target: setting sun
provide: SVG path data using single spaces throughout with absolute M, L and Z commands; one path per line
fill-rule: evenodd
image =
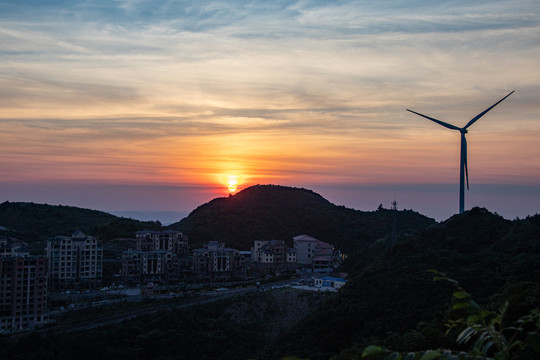
M 222 173 L 217 176 L 217 180 L 222 184 L 219 188 L 224 190 L 230 195 L 235 193 L 244 187 L 246 176 L 244 175 L 238 175 L 240 172 L 232 171 L 228 173 Z
M 230 178 L 228 181 L 228 189 L 230 193 L 234 193 L 237 189 L 238 182 L 237 179 L 233 178 Z

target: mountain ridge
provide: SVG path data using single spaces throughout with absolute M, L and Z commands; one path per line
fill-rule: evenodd
M 103 211 L 81 208 L 73 206 L 38 204 L 31 202 L 12 202 L 6 201 L 0 204 L 0 225 L 5 229 L 0 229 L 0 234 L 15 237 L 21 240 L 32 242 L 45 240 L 50 237 L 58 235 L 71 235 L 74 231 L 79 230 L 89 235 L 100 237 L 103 241 L 117 237 L 133 237 L 135 231 L 147 228 L 154 229 L 161 228 L 161 224 L 153 221 L 146 222 L 119 217 Z
M 254 185 L 228 197 L 217 198 L 196 208 L 187 217 L 176 223 L 169 225 L 168 228 L 181 231 L 190 238 L 190 243 L 199 245 L 211 240 L 218 240 L 240 249 L 249 249 L 254 240 L 268 240 L 275 239 L 284 240 L 291 245 L 292 237 L 302 234 L 307 234 L 334 245 L 339 249 L 350 251 L 360 246 L 365 246 L 370 242 L 381 237 L 389 236 L 392 231 L 394 215 L 397 221 L 397 233 L 414 233 L 436 222 L 432 219 L 411 210 L 394 211 L 380 208 L 372 213 L 348 208 L 334 204 L 312 190 L 278 185 Z
M 268 240 L 275 239 L 284 240 L 292 246 L 292 237 L 302 234 L 307 234 L 329 243 L 344 251 L 355 251 L 377 239 L 391 235 L 394 216 L 397 222 L 397 234 L 414 233 L 436 222 L 432 219 L 411 210 L 395 211 L 380 208 L 376 211 L 368 212 L 348 208 L 334 204 L 312 190 L 278 185 L 254 185 L 228 197 L 219 197 L 197 207 L 186 217 L 166 227 L 155 221 L 141 221 L 119 217 L 102 211 L 86 209 L 71 206 L 13 202 L 0 203 L 0 225 L 10 230 L 0 229 L 0 234 L 11 236 L 28 241 L 45 240 L 51 236 L 62 235 L 69 235 L 76 230 L 107 240 L 117 237 L 134 237 L 135 231 L 144 229 L 157 230 L 165 228 L 181 231 L 190 238 L 190 246 L 195 247 L 201 246 L 209 241 L 216 240 L 241 250 L 249 250 L 254 240 Z

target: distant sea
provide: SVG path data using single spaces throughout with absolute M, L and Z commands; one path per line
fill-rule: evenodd
M 179 221 L 189 215 L 189 212 L 166 211 L 110 211 L 111 214 L 122 217 L 129 218 L 137 220 L 146 221 L 160 221 L 162 225 L 166 226 Z

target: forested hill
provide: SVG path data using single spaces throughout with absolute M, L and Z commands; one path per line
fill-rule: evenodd
M 433 281 L 433 275 L 428 270 L 433 269 L 447 274 L 472 294 L 477 302 L 491 309 L 500 309 L 507 300 L 509 304 L 505 319 L 514 321 L 531 309 L 540 307 L 540 215 L 512 221 L 507 220 L 482 208 L 474 208 L 464 213 L 456 215 L 441 223 L 430 226 L 416 236 L 402 236 L 393 246 L 386 242 L 380 242 L 347 260 L 341 270 L 349 272 L 349 282 L 336 296 L 316 310 L 288 332 L 279 337 L 265 349 L 262 359 L 278 359 L 285 355 L 292 355 L 313 360 L 327 359 L 348 348 L 354 353 L 353 344 L 358 344 L 360 349 L 369 343 L 384 344 L 392 348 L 407 351 L 438 348 L 456 348 L 455 337 L 445 337 L 445 311 L 449 309 L 453 288 L 447 283 Z M 343 359 L 355 358 L 344 356 Z
M 197 208 L 188 217 L 168 227 L 180 231 L 189 236 L 191 245 L 200 245 L 212 240 L 224 242 L 229 246 L 245 251 L 251 247 L 254 240 L 268 240 L 275 239 L 291 241 L 294 236 L 306 234 L 329 243 L 346 252 L 354 251 L 380 238 L 390 236 L 393 228 L 393 216 L 396 216 L 397 232 L 401 234 L 413 234 L 429 225 L 436 224 L 434 220 L 413 211 L 394 211 L 383 209 L 371 212 L 365 212 L 334 205 L 320 195 L 310 190 L 276 185 L 257 185 L 245 189 L 237 194 L 229 197 L 215 199 Z
M 323 223 L 336 216 L 341 222 L 328 231 L 335 230 L 342 224 L 355 225 L 351 236 L 340 239 L 359 239 L 342 245 L 361 244 L 361 236 L 370 236 L 369 246 L 362 246 L 362 251 L 353 251 L 340 269 L 349 273 L 347 284 L 334 294 L 319 292 L 305 293 L 290 289 L 268 289 L 264 292 L 227 299 L 211 304 L 201 304 L 196 307 L 161 312 L 106 327 L 74 333 L 33 333 L 16 342 L 0 340 L 0 357 L 23 359 L 70 359 L 77 355 L 82 359 L 155 359 L 176 358 L 180 353 L 192 358 L 276 360 L 287 356 L 313 360 L 347 360 L 361 358 L 363 348 L 369 344 L 383 345 L 395 350 L 408 351 L 437 348 L 463 350 L 454 340 L 463 327 L 446 336 L 452 293 L 456 290 L 447 282 L 434 282 L 430 268 L 439 271 L 458 281 L 482 307 L 496 311 L 508 303 L 503 320 L 505 327 L 540 306 L 540 215 L 510 221 L 481 208 L 474 208 L 440 223 L 424 218 L 429 225 L 415 232 L 402 230 L 394 244 L 387 235 L 391 229 L 391 221 L 382 230 L 376 227 L 392 218 L 389 209 L 367 213 L 336 207 L 309 190 L 264 186 L 251 188 L 227 199 L 217 199 L 196 209 L 189 220 L 198 219 L 196 225 L 207 226 L 207 235 L 220 231 L 218 217 L 234 212 L 227 220 L 233 222 L 236 215 L 254 222 L 258 214 L 274 213 L 275 220 L 268 215 L 266 219 L 275 223 L 267 229 L 278 229 L 280 224 L 294 234 L 308 232 L 302 227 L 295 228 L 294 220 L 315 230 L 312 234 L 323 239 L 325 227 L 318 228 L 316 222 L 308 222 L 306 218 L 310 216 Z M 413 212 L 399 212 L 398 229 L 409 217 L 420 224 L 423 217 Z M 303 215 L 286 222 L 281 214 L 280 205 L 291 203 L 288 216 Z M 535 359 L 526 350 L 514 359 Z M 259 208 L 266 203 L 266 212 Z M 207 216 L 208 226 L 202 219 Z M 247 228 L 252 225 L 245 219 Z M 246 208 L 240 211 L 239 204 Z
M 198 207 L 188 217 L 168 227 L 180 231 L 189 236 L 191 247 L 198 247 L 210 241 L 226 242 L 227 246 L 243 250 L 248 250 L 256 239 L 267 240 L 275 239 L 286 240 L 291 245 L 292 237 L 303 234 L 307 234 L 332 244 L 346 252 L 355 251 L 378 239 L 391 236 L 394 216 L 396 217 L 398 234 L 413 234 L 429 225 L 436 224 L 434 220 L 410 210 L 396 212 L 382 208 L 372 212 L 364 212 L 334 205 L 320 195 L 310 190 L 273 185 L 256 185 L 246 189 L 233 196 L 215 199 Z M 144 222 L 115 216 L 105 212 L 69 206 L 53 205 L 6 201 L 0 204 L 0 226 L 9 230 L 0 230 L 0 235 L 12 236 L 28 242 L 43 240 L 55 235 L 69 235 L 78 229 L 87 234 L 106 240 L 117 237 L 133 237 L 136 231 L 144 229 L 158 230 L 163 228 L 158 222 Z
M 21 202 L 6 202 L 0 203 L 0 226 L 8 230 L 0 230 L 0 234 L 13 237 L 30 242 L 44 240 L 55 235 L 70 235 L 78 229 L 87 234 L 106 240 L 117 237 L 133 237 L 136 230 L 147 229 L 160 229 L 161 225 L 156 222 L 143 222 L 131 219 L 121 218 L 105 212 L 69 206 L 40 204 Z

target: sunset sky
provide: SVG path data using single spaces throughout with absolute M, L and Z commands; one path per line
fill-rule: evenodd
M 253 184 L 274 184 L 310 188 L 334 203 L 361 210 L 375 210 L 380 203 L 388 208 L 395 195 L 399 208 L 413 209 L 441 221 L 458 212 L 459 134 L 404 110 L 409 108 L 460 127 L 514 89 L 514 93 L 468 129 L 470 191 L 466 193 L 465 209 L 481 205 L 510 219 L 540 212 L 540 0 L 478 1 L 176 1 L 104 0 L 68 1 L 0 1 L 0 202 L 7 200 L 79 206 L 106 211 L 176 211 L 186 213 L 215 197 L 228 195 L 228 179 L 235 178 L 239 190 Z

